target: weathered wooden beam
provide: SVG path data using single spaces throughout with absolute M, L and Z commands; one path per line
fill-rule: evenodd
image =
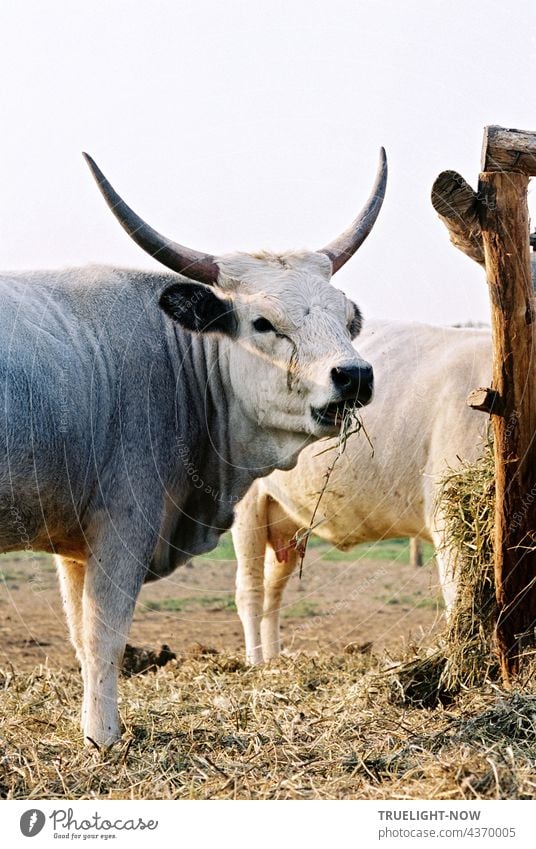
M 453 245 L 479 264 L 484 264 L 484 254 L 481 229 L 478 211 L 478 203 L 477 194 L 461 175 L 454 171 L 448 170 L 439 174 L 432 187 L 431 199 L 435 210 L 446 227 L 449 233 L 450 240 Z
M 497 392 L 491 388 L 481 387 L 470 392 L 466 400 L 467 405 L 473 409 L 485 412 L 489 414 L 494 413 L 501 416 L 501 400 Z
M 527 634 L 535 634 L 536 620 L 536 361 L 535 303 L 531 279 L 527 198 L 528 175 L 521 173 L 493 171 L 481 173 L 478 192 L 486 268 L 490 294 L 493 347 L 493 388 L 501 399 L 501 415 L 492 414 L 494 437 L 496 498 L 494 543 L 496 591 L 499 611 L 497 634 L 502 670 L 506 680 L 519 669 L 519 649 Z
M 536 175 L 536 133 L 513 129 L 504 128 L 496 125 L 485 127 L 482 154 L 482 172 L 503 171 L 518 172 L 532 176 Z

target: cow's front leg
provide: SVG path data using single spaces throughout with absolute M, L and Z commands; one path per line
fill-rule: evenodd
M 116 529 L 112 529 L 98 544 L 91 546 L 92 554 L 88 561 L 83 595 L 83 631 L 86 666 L 84 703 L 85 707 L 84 728 L 84 741 L 106 747 L 121 739 L 121 729 L 117 701 L 118 679 L 136 600 L 142 585 L 151 553 L 149 545 L 136 546 L 131 528 L 121 541 Z

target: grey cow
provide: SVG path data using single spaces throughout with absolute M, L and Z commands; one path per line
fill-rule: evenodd
M 122 201 L 90 158 L 88 162 L 107 201 L 126 230 L 139 245 L 179 275 L 97 267 L 54 272 L 7 274 L 0 278 L 1 317 L 0 352 L 3 410 L 0 434 L 3 446 L 0 492 L 0 551 L 10 551 L 26 547 L 55 553 L 71 636 L 85 681 L 81 723 L 84 738 L 99 745 L 111 745 L 121 734 L 117 703 L 117 678 L 136 599 L 144 581 L 165 575 L 194 555 L 210 550 L 233 521 L 234 506 L 255 478 L 295 465 L 299 451 L 314 439 L 335 433 L 342 403 L 367 404 L 372 396 L 372 370 L 351 345 L 362 324 L 358 308 L 329 283 L 332 274 L 353 254 L 371 230 L 383 200 L 388 173 L 383 150 L 376 181 L 367 206 L 349 229 L 319 252 L 233 254 L 217 258 L 192 251 L 158 235 Z

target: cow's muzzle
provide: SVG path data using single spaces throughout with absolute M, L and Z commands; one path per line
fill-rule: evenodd
M 322 407 L 312 407 L 311 412 L 314 420 L 323 427 L 336 428 L 340 426 L 346 413 L 353 408 L 360 408 L 370 403 L 373 395 L 373 369 L 369 364 L 359 366 L 351 365 L 333 368 L 331 372 L 332 381 L 338 397 L 333 401 Z

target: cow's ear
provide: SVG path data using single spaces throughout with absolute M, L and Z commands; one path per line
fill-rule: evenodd
M 221 333 L 232 336 L 236 335 L 237 327 L 237 318 L 231 301 L 215 294 L 212 288 L 202 284 L 177 282 L 173 284 L 163 291 L 159 301 L 160 307 L 175 321 L 188 330 L 201 333 L 210 332 Z
M 353 313 L 349 326 L 349 331 L 352 341 L 361 333 L 363 321 L 361 312 L 355 303 L 351 302 L 352 313 Z

